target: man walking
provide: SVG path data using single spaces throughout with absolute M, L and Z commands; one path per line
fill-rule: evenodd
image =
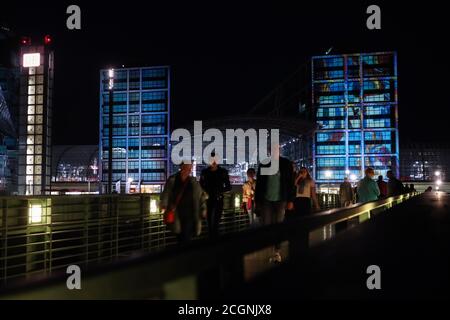
M 223 210 L 223 194 L 231 190 L 231 185 L 229 179 L 228 171 L 218 165 L 218 162 L 215 153 L 211 153 L 210 165 L 205 169 L 201 171 L 200 184 L 204 190 L 208 194 L 207 207 L 207 216 L 209 235 L 211 239 L 217 238 L 219 235 L 219 226 Z

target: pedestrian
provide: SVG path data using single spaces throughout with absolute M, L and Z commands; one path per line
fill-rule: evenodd
M 383 176 L 381 175 L 379 176 L 378 177 L 377 184 L 380 191 L 380 195 L 379 198 L 381 199 L 386 197 L 387 195 L 387 183 L 383 180 Z
M 164 215 L 164 219 L 170 230 L 176 234 L 179 244 L 183 244 L 190 241 L 192 237 L 200 235 L 202 218 L 206 217 L 206 200 L 207 196 L 195 178 L 190 176 L 192 169 L 192 164 L 184 161 L 180 166 L 180 171 L 168 178 L 165 184 L 164 189 L 160 197 L 160 210 Z
M 388 197 L 400 195 L 404 193 L 404 188 L 402 183 L 397 179 L 391 169 L 387 172 L 387 176 L 389 180 L 387 184 L 387 195 Z
M 414 184 L 410 184 L 409 190 L 410 188 L 409 192 L 417 192 L 415 188 L 415 185 Z
M 256 188 L 255 189 L 255 199 L 256 209 L 259 213 L 261 221 L 263 225 L 269 225 L 284 222 L 285 210 L 291 210 L 294 208 L 293 203 L 296 193 L 294 182 L 294 171 L 291 161 L 286 158 L 280 156 L 279 149 L 277 145 L 270 159 L 278 159 L 279 168 L 275 174 L 269 175 L 265 175 L 261 174 L 261 169 L 271 167 L 272 163 L 269 161 L 265 161 L 265 164 L 260 164 L 258 168 Z M 281 262 L 280 244 L 274 246 L 274 254 L 269 260 L 273 262 Z
M 212 152 L 210 160 L 210 165 L 201 172 L 200 180 L 200 184 L 208 195 L 207 206 L 207 216 L 209 236 L 212 240 L 219 236 L 219 226 L 223 211 L 223 201 L 224 193 L 231 191 L 231 185 L 229 179 L 228 171 L 220 166 L 219 165 L 219 160 L 214 152 Z
M 256 183 L 255 176 L 256 178 L 256 170 L 250 167 L 247 171 L 247 181 L 243 185 L 243 189 L 242 206 L 244 213 L 248 215 L 249 219 L 249 222 L 251 226 L 255 224 L 256 220 L 256 216 L 254 210 L 254 195 Z
M 294 201 L 294 213 L 296 217 L 312 214 L 313 205 L 315 211 L 319 211 L 320 207 L 317 198 L 315 181 L 313 180 L 308 171 L 306 167 L 301 167 L 295 181 L 296 193 L 296 197 Z
M 353 202 L 354 195 L 352 186 L 347 177 L 344 177 L 344 182 L 340 184 L 339 192 L 339 196 L 340 202 L 341 207 L 346 207 L 352 204 Z
M 365 171 L 365 177 L 361 180 L 358 183 L 357 191 L 358 193 L 358 201 L 362 203 L 367 202 L 373 201 L 377 200 L 379 195 L 380 195 L 380 191 L 377 184 L 373 179 L 374 175 L 374 171 L 373 168 L 368 167 Z

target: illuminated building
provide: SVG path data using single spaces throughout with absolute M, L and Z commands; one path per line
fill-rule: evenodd
M 10 29 L 0 25 L 0 193 L 5 194 L 17 193 L 18 173 L 18 126 L 19 104 L 19 78 L 18 39 Z
M 19 134 L 19 194 L 26 195 L 35 195 L 48 194 L 50 190 L 51 168 L 51 129 L 52 107 L 53 83 L 53 53 L 50 42 L 42 40 L 39 44 L 32 44 L 31 39 L 23 39 L 20 51 L 21 66 L 20 67 L 20 101 Z
M 345 176 L 359 179 L 363 177 L 365 168 L 370 167 L 374 168 L 376 175 L 386 175 L 387 170 L 392 170 L 399 176 L 399 152 L 397 100 L 397 54 L 392 52 L 382 52 L 378 53 L 317 56 L 312 58 L 312 104 L 318 129 L 315 133 L 313 147 L 314 177 L 318 183 L 332 184 L 342 182 Z
M 436 179 L 435 172 L 439 172 L 442 181 L 449 181 L 450 165 L 450 143 L 407 143 L 402 145 L 400 153 L 401 155 L 401 178 L 405 181 L 433 181 Z
M 146 68 L 123 68 L 112 70 L 106 69 L 100 71 L 100 116 L 99 171 L 101 175 L 102 192 L 106 192 L 108 183 L 112 183 L 113 189 L 119 179 L 123 185 L 131 181 L 130 192 L 140 192 L 147 193 L 160 192 L 161 188 L 168 176 L 169 160 L 169 146 L 170 88 L 170 67 L 148 67 Z M 113 105 L 112 114 L 112 182 L 108 182 L 109 138 L 109 109 L 111 100 Z M 111 91 L 113 96 L 109 97 Z

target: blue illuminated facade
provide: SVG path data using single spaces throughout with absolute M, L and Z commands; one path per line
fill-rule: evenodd
M 161 188 L 168 176 L 169 160 L 170 84 L 170 67 L 161 67 L 135 68 L 122 68 L 114 70 L 113 83 L 113 162 L 112 173 L 113 189 L 119 179 L 124 186 L 127 181 L 131 181 L 130 192 L 138 192 L 149 193 L 160 192 Z M 100 70 L 100 116 L 99 169 L 104 192 L 108 179 L 109 115 L 109 77 L 108 70 Z
M 397 86 L 397 55 L 393 52 L 381 52 L 379 53 L 336 55 L 330 56 L 316 56 L 312 58 L 312 102 L 318 127 L 314 137 L 313 150 L 314 176 L 318 183 L 339 183 L 347 176 L 356 180 L 362 178 L 365 168 L 370 167 L 374 168 L 376 174 L 385 176 L 387 170 L 392 170 L 399 175 L 398 101 Z

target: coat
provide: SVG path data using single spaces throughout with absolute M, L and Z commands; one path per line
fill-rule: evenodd
M 201 232 L 201 221 L 206 211 L 207 206 L 206 201 L 208 197 L 194 177 L 189 177 L 192 186 L 194 215 L 193 213 L 194 220 L 195 218 L 194 224 L 196 227 L 196 235 L 199 235 Z M 178 173 L 169 177 L 165 184 L 164 189 L 160 196 L 160 208 L 170 208 L 169 204 L 174 205 L 175 200 L 173 196 L 175 184 L 176 176 Z M 179 216 L 176 209 L 175 212 L 175 221 L 171 227 L 171 231 L 177 234 L 180 233 L 181 227 Z

